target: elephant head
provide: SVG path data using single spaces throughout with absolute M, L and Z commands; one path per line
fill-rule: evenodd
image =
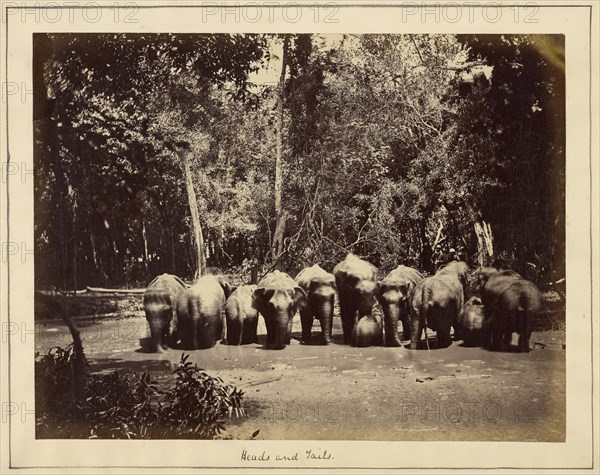
M 352 330 L 355 322 L 355 317 L 357 313 L 359 318 L 365 315 L 370 315 L 375 301 L 375 292 L 377 273 L 377 268 L 368 262 L 352 254 L 348 254 L 344 260 L 334 267 L 333 272 L 338 290 L 340 302 L 340 312 L 345 343 L 349 344 L 351 341 Z
M 410 339 L 409 311 L 409 305 L 411 297 L 415 287 L 423 278 L 419 272 L 411 268 L 400 265 L 381 281 L 377 283 L 375 290 L 375 295 L 381 306 L 384 314 L 385 326 L 385 342 L 386 346 L 401 346 L 398 336 L 398 320 L 402 321 L 404 335 L 404 339 Z
M 454 273 L 458 279 L 464 290 L 468 287 L 469 277 L 469 267 L 467 263 L 462 261 L 452 261 L 439 271 L 440 274 L 449 274 Z
M 475 271 L 474 276 L 474 281 L 478 291 L 482 293 L 487 283 L 491 277 L 495 277 L 522 278 L 519 274 L 514 271 L 510 269 L 506 269 L 500 270 L 494 267 L 481 267 Z
M 296 277 L 296 281 L 300 287 L 304 289 L 307 295 L 307 306 L 300 310 L 300 314 L 302 327 L 302 342 L 306 344 L 310 343 L 311 339 L 311 331 L 314 319 L 315 317 L 320 321 L 322 333 L 322 343 L 329 344 L 331 340 L 332 325 L 335 295 L 336 286 L 334 276 L 323 269 L 317 264 L 302 270 Z
M 233 286 L 221 275 L 215 275 L 215 276 L 221 287 L 222 288 L 225 295 L 225 299 L 228 299 L 231 294 L 235 291 L 237 287 Z
M 145 292 L 143 303 L 147 321 L 150 329 L 151 341 L 152 345 L 150 351 L 155 352 L 162 352 L 167 344 L 168 340 L 172 340 L 176 323 L 175 310 L 176 302 L 180 295 L 188 286 L 176 276 L 165 273 L 155 278 L 148 286 Z
M 290 340 L 291 326 L 293 317 L 299 308 L 307 305 L 307 297 L 305 292 L 289 275 L 275 270 L 260 281 L 254 293 L 254 305 L 264 317 L 267 329 L 267 346 L 276 349 L 283 349 Z
M 478 292 L 481 292 L 485 286 L 491 275 L 498 273 L 498 269 L 491 267 L 481 267 L 475 271 L 473 278 L 474 284 Z

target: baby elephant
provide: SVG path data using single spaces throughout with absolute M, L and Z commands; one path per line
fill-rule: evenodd
M 355 347 L 360 347 L 379 346 L 383 345 L 383 324 L 380 317 L 372 314 L 373 315 L 366 315 L 357 320 L 353 327 L 351 338 L 351 345 Z
M 459 338 L 463 339 L 463 344 L 466 346 L 481 346 L 483 342 L 482 337 L 482 330 L 484 318 L 484 305 L 479 297 L 473 296 L 465 303 L 462 310 L 459 315 L 458 327 L 459 331 Z
M 300 309 L 300 314 L 302 329 L 302 343 L 306 344 L 310 344 L 312 327 L 315 317 L 319 320 L 322 334 L 321 339 L 321 343 L 326 345 L 330 344 L 332 337 L 332 327 L 335 293 L 335 280 L 334 275 L 329 273 L 324 270 L 317 264 L 316 264 L 301 271 L 296 277 L 296 281 L 300 287 L 304 289 L 307 295 L 307 303 L 306 307 Z
M 231 292 L 231 286 L 222 276 L 204 275 L 194 284 L 181 294 L 177 302 L 177 333 L 184 349 L 202 349 L 214 347 L 216 340 L 223 340 L 225 324 L 222 314 L 227 298 Z
M 230 345 L 243 345 L 257 342 L 258 311 L 254 305 L 254 292 L 257 285 L 242 285 L 235 290 L 227 300 L 225 309 L 227 328 L 227 343 Z

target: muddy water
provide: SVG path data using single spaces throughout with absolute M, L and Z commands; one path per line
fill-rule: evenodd
M 564 332 L 535 332 L 531 339 L 534 350 L 527 354 L 490 352 L 479 348 L 463 347 L 455 341 L 450 348 L 412 351 L 405 348 L 353 348 L 341 344 L 341 330 L 336 317 L 334 324 L 334 343 L 328 346 L 301 345 L 296 338 L 284 351 L 263 350 L 264 335 L 259 338 L 259 343 L 237 347 L 219 344 L 213 349 L 187 352 L 200 367 L 244 389 L 248 417 L 229 421 L 227 434 L 244 440 L 257 430 L 261 439 L 437 440 L 563 441 L 565 432 L 565 369 Z M 93 372 L 120 371 L 128 372 L 148 370 L 159 381 L 167 378 L 183 352 L 173 349 L 159 355 L 145 352 L 148 330 L 143 316 L 123 319 L 83 320 L 78 322 L 84 338 L 84 346 Z M 69 334 L 59 322 L 45 322 L 36 325 L 36 349 L 41 352 L 50 347 L 70 343 Z M 299 321 L 294 328 L 294 337 L 300 337 Z

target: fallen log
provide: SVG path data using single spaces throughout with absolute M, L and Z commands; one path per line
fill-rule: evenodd
M 146 290 L 145 288 L 141 289 L 111 289 L 95 287 L 86 287 L 86 291 L 98 293 L 105 293 L 128 294 L 143 294 Z

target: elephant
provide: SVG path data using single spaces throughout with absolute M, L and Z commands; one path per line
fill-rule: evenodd
M 282 349 L 290 343 L 293 317 L 298 309 L 307 305 L 307 293 L 286 273 L 275 270 L 260 280 L 254 292 L 254 301 L 256 307 L 264 319 L 267 331 L 267 340 L 266 347 L 273 349 Z
M 383 326 L 380 315 L 365 315 L 360 318 L 356 317 L 356 321 L 352 330 L 351 345 L 356 347 L 383 346 Z
M 307 303 L 306 307 L 300 309 L 300 315 L 302 327 L 302 343 L 307 344 L 311 342 L 311 332 L 313 323 L 315 317 L 319 320 L 321 328 L 321 343 L 327 345 L 331 343 L 332 337 L 332 331 L 333 315 L 335 295 L 335 280 L 334 275 L 325 271 L 317 264 L 302 270 L 296 277 L 296 282 L 307 293 Z
M 165 273 L 152 280 L 146 289 L 143 300 L 144 309 L 150 330 L 151 342 L 150 352 L 163 352 L 167 345 L 173 343 L 172 339 L 175 337 L 175 327 L 177 320 L 175 313 L 177 300 L 182 292 L 187 288 L 186 284 L 176 276 Z
M 375 290 L 375 295 L 381 306 L 384 314 L 385 332 L 385 346 L 396 347 L 402 346 L 398 335 L 398 320 L 402 321 L 403 339 L 408 340 L 411 338 L 410 319 L 410 301 L 416 285 L 424 278 L 417 270 L 403 265 L 400 265 L 393 270 L 381 281 L 377 283 Z
M 458 323 L 459 337 L 462 339 L 465 346 L 482 346 L 482 332 L 484 317 L 484 307 L 480 297 L 472 296 L 464 305 L 459 315 Z
M 509 270 L 499 270 L 495 272 L 486 267 L 478 271 L 478 279 L 481 286 L 482 301 L 485 307 L 483 342 L 485 349 L 505 351 L 509 349 L 513 332 L 518 333 L 518 352 L 529 352 L 529 342 L 535 320 L 544 310 L 543 296 L 536 286 L 513 271 Z
M 227 299 L 231 293 L 232 287 L 222 276 L 204 275 L 197 280 L 194 284 L 183 292 L 177 301 L 177 333 L 184 349 L 204 349 L 213 347 L 217 340 L 222 340 L 224 336 L 225 321 L 222 313 Z
M 333 271 L 339 296 L 342 325 L 345 344 L 351 344 L 352 336 L 352 332 L 355 322 L 366 315 L 371 315 L 375 299 L 374 295 L 378 269 L 368 262 L 352 254 L 348 254 L 343 261 L 336 265 Z M 358 319 L 356 316 L 358 312 Z
M 411 339 L 410 348 L 416 350 L 423 330 L 425 330 L 426 342 L 428 348 L 427 326 L 436 332 L 438 348 L 444 348 L 450 346 L 450 333 L 451 327 L 458 328 L 458 316 L 463 307 L 465 290 L 468 284 L 468 265 L 461 261 L 453 261 L 440 268 L 434 276 L 424 278 L 415 288 L 411 302 Z
M 257 285 L 241 285 L 228 297 L 225 307 L 227 334 L 227 343 L 230 345 L 242 345 L 257 342 L 258 311 L 254 304 L 254 292 Z

